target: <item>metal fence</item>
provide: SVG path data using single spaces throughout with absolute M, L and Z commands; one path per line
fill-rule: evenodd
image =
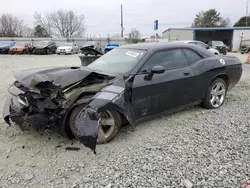
M 55 42 L 58 47 L 64 43 L 68 42 L 72 42 L 76 44 L 81 47 L 82 46 L 88 41 L 95 41 L 100 43 L 102 48 L 104 48 L 108 42 L 108 39 L 106 38 L 90 38 L 92 39 L 84 38 L 18 38 L 20 37 L 14 38 L 16 37 L 12 38 L 13 37 L 8 38 L 4 37 L 0 37 L 0 41 L 17 41 L 28 42 L 32 44 L 34 46 L 37 41 L 49 41 L 51 40 Z M 123 45 L 127 44 L 126 40 L 124 39 L 114 38 L 110 38 L 109 42 L 112 43 L 120 43 L 118 44 Z

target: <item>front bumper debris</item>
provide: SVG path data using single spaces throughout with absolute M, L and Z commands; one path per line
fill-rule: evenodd
M 55 125 L 59 121 L 60 117 L 59 115 L 55 115 L 55 114 L 44 111 L 39 112 L 35 113 L 33 109 L 31 109 L 35 107 L 33 105 L 29 103 L 28 99 L 24 96 L 25 92 L 21 90 L 14 85 L 12 85 L 9 89 L 9 94 L 8 92 L 7 98 L 5 102 L 2 115 L 6 123 L 11 124 L 10 120 L 17 124 L 17 125 L 21 126 L 24 124 L 31 124 L 35 126 L 44 127 L 51 127 Z M 46 100 L 44 100 L 44 104 L 42 105 L 46 105 Z M 45 106 L 41 106 L 41 108 L 43 107 Z

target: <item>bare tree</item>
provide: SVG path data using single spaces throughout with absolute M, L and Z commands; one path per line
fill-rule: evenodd
M 45 27 L 45 29 L 50 36 L 53 34 L 52 31 L 52 27 L 51 20 L 49 18 L 49 14 L 47 14 L 43 17 L 41 13 L 35 12 L 34 14 L 34 18 L 36 22 L 36 24 L 42 26 L 44 29 Z
M 24 25 L 23 26 L 23 21 L 18 19 L 18 18 L 10 14 L 2 14 L 0 18 L 0 36 L 7 37 L 13 37 L 22 36 L 23 29 Z
M 71 10 L 68 11 L 64 10 L 59 10 L 45 15 L 44 17 L 40 14 L 39 13 L 35 13 L 34 17 L 37 23 L 38 24 L 39 24 L 47 30 L 49 34 L 53 34 L 68 38 L 69 37 L 81 37 L 84 32 L 84 16 L 82 15 L 76 15 L 78 14 Z
M 22 36 L 25 37 L 33 37 L 34 35 L 34 30 L 27 26 L 24 26 L 22 30 Z

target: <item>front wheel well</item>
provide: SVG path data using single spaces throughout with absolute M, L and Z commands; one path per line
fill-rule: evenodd
M 78 105 L 74 106 L 73 104 L 72 107 L 68 109 L 66 114 L 65 115 L 63 122 L 63 126 L 62 127 L 61 132 L 68 137 L 68 138 L 73 139 L 74 137 L 70 129 L 69 124 L 69 119 L 73 110 L 78 106 Z M 75 100 L 74 104 L 82 99 L 82 101 L 80 101 L 84 103 L 78 104 L 80 105 L 85 103 L 92 98 L 95 94 L 96 93 L 86 93 L 81 95 Z M 117 111 L 121 118 L 121 125 L 123 126 L 128 124 L 129 122 L 125 115 L 119 111 Z M 86 98 L 86 102 L 85 100 Z

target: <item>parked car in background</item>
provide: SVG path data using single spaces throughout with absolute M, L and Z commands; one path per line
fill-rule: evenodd
M 239 81 L 242 75 L 242 62 L 235 56 L 217 56 L 200 46 L 181 43 L 144 43 L 142 44 L 125 45 L 114 49 L 98 58 L 87 66 L 65 67 L 67 66 L 28 69 L 14 74 L 15 80 L 8 90 L 8 97 L 3 109 L 3 118 L 9 125 L 11 120 L 21 126 L 27 122 L 30 125 L 49 128 L 58 127 L 65 133 L 78 139 L 86 146 L 95 151 L 96 143 L 105 143 L 114 139 L 123 125 L 129 122 L 133 126 L 140 120 L 165 112 L 172 113 L 201 103 L 206 109 L 217 109 L 224 104 L 227 94 Z
M 10 48 L 16 43 L 13 41 L 0 41 L 0 54 L 9 54 Z
M 248 53 L 250 52 L 250 46 L 248 45 L 242 45 L 241 48 L 241 54 Z
M 95 41 L 88 41 L 82 46 L 85 47 L 90 47 L 97 51 L 102 52 L 102 49 L 100 43 Z
M 192 44 L 200 46 L 208 50 L 216 55 L 219 55 L 220 54 L 218 50 L 215 49 L 210 47 L 204 43 L 200 41 L 192 40 L 184 40 L 182 41 L 174 41 L 177 42 L 182 42 L 188 44 Z
M 115 48 L 119 47 L 121 45 L 119 44 L 113 44 L 109 43 L 105 46 L 104 51 L 104 53 L 106 53 L 114 49 Z
M 32 51 L 32 45 L 29 43 L 25 42 L 17 41 L 14 46 L 13 45 L 10 49 L 10 54 L 30 54 Z
M 228 51 L 227 49 L 229 48 L 221 41 L 210 41 L 206 44 L 211 48 L 213 48 L 219 51 L 220 53 L 221 54 L 226 55 Z
M 73 43 L 65 43 L 61 45 L 62 46 L 57 47 L 56 54 L 60 55 L 61 54 L 77 54 L 79 51 L 79 49 L 77 45 Z
M 37 42 L 36 42 L 33 48 L 32 53 L 35 54 L 51 54 L 56 53 L 56 51 L 57 47 L 55 42 L 53 41 L 39 41 Z

